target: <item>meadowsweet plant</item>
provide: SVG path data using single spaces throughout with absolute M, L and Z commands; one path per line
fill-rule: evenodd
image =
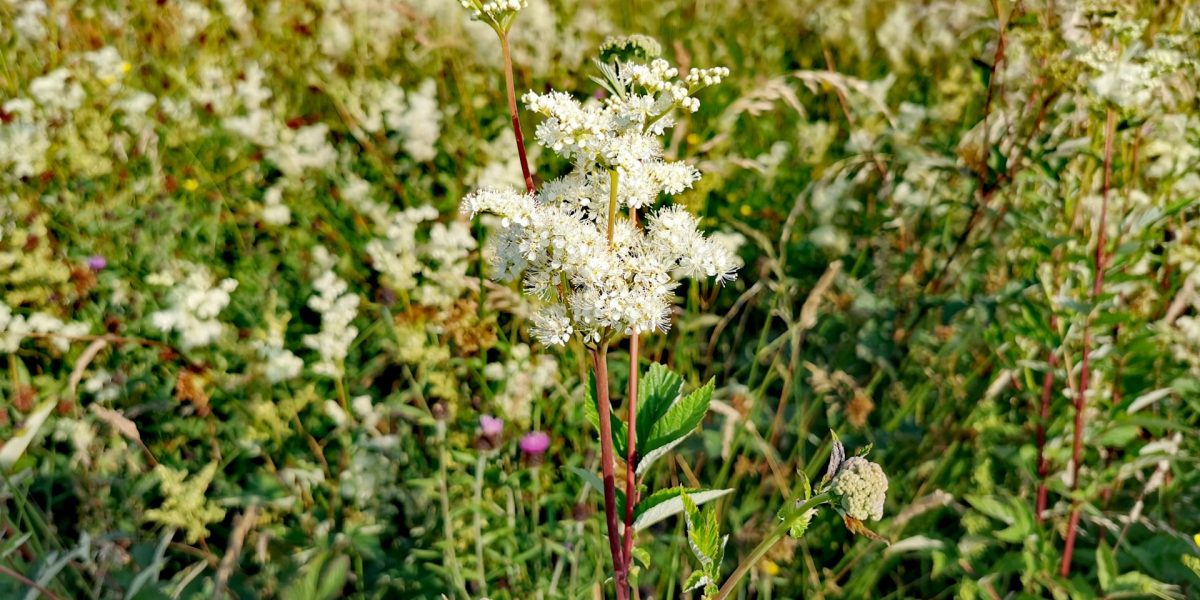
M 524 291 L 539 303 L 530 331 L 545 347 L 564 346 L 576 339 L 587 349 L 593 367 L 585 408 L 600 437 L 602 474 L 597 486 L 603 497 L 616 597 L 629 598 L 637 532 L 666 517 L 733 491 L 677 487 L 644 493 L 643 482 L 649 467 L 686 439 L 707 413 L 715 382 L 684 394 L 682 377 L 654 362 L 640 383 L 639 347 L 641 334 L 665 333 L 670 327 L 674 293 L 681 279 L 713 279 L 721 285 L 734 279 L 738 263 L 731 250 L 701 233 L 697 218 L 682 207 L 662 200 L 692 187 L 702 176 L 693 165 L 664 158 L 662 137 L 676 122 L 676 115 L 699 110 L 698 90 L 720 83 L 729 73 L 724 67 L 692 69 L 684 75 L 659 55 L 661 46 L 645 36 L 607 40 L 595 63 L 604 95 L 599 101 L 585 102 L 564 91 L 529 92 L 522 98 L 528 110 L 542 117 L 535 134 L 541 145 L 570 161 L 572 171 L 533 190 L 481 189 L 463 199 L 463 210 L 472 216 L 487 212 L 503 219 L 490 249 L 493 276 L 503 281 L 520 280 Z M 622 337 L 628 337 L 630 364 L 624 419 L 612 415 L 607 351 Z M 860 468 L 853 466 L 838 497 L 854 502 L 850 518 L 880 517 L 883 493 L 870 497 L 870 511 L 863 508 L 866 483 L 853 484 Z M 476 5 L 475 17 L 488 19 L 503 41 L 520 5 Z M 617 469 L 624 462 L 624 486 L 617 485 Z M 874 464 L 875 471 L 859 479 L 883 478 Z M 583 473 L 584 480 L 597 483 L 594 475 Z M 514 127 L 519 133 L 519 117 L 513 112 Z

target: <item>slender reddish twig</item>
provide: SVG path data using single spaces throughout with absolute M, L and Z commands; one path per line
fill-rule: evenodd
M 1107 111 L 1105 130 L 1102 203 L 1097 228 L 1097 243 L 1094 256 L 1094 273 L 1092 295 L 1093 306 L 1099 302 L 1104 278 L 1107 210 L 1110 196 L 1114 129 L 1116 124 L 1116 112 L 1110 107 Z M 1072 455 L 1072 472 L 1071 491 L 1077 490 L 1082 457 L 1082 441 L 1083 417 L 1089 380 L 1091 339 L 1091 314 L 1085 320 L 1082 352 L 1080 386 L 1074 402 L 1074 425 Z M 1077 498 L 1072 503 L 1060 569 L 1060 576 L 1065 577 L 1069 576 L 1079 518 L 1079 508 Z
M 1048 493 L 1046 483 L 1046 479 L 1049 473 L 1049 462 L 1045 455 L 1046 424 L 1049 416 L 1055 372 L 1058 362 L 1053 350 L 1050 350 L 1049 366 L 1044 376 L 1038 425 L 1037 430 L 1037 465 L 1039 482 L 1037 487 L 1036 520 L 1041 523 L 1047 506 Z M 1052 315 L 1050 321 L 1052 328 L 1057 329 L 1056 318 Z
M 640 339 L 636 331 L 631 334 L 629 340 L 630 370 L 628 394 L 627 445 L 626 468 L 626 500 L 624 520 L 625 526 L 623 556 L 626 562 L 627 572 L 631 566 L 634 537 L 633 525 L 634 515 L 634 508 L 638 500 L 635 468 L 637 459 L 636 442 L 636 429 L 639 369 L 638 368 Z
M 511 54 L 508 37 L 506 34 L 500 34 L 500 38 L 504 63 L 504 68 L 508 106 L 511 118 L 514 135 L 523 175 L 528 193 L 534 193 L 535 189 L 529 166 L 520 122 L 517 108 Z
M 61 600 L 60 597 L 51 592 L 43 586 L 19 573 L 0 564 L 0 573 L 9 577 L 27 586 L 43 595 L 50 600 Z
M 607 354 L 607 342 L 602 342 L 599 348 L 590 351 L 596 380 L 596 399 L 600 424 L 601 461 L 607 533 L 614 569 L 614 579 L 618 600 L 628 600 L 628 577 L 622 550 L 616 508 L 613 438 L 612 434 L 611 409 L 608 387 Z

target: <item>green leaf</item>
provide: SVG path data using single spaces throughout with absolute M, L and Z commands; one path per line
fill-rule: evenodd
M 656 492 L 642 501 L 635 509 L 635 520 L 633 524 L 635 530 L 640 531 L 671 516 L 678 514 L 684 510 L 684 504 L 680 496 L 680 492 L 687 492 L 690 498 L 697 506 L 731 493 L 733 489 L 697 491 L 689 491 L 685 488 L 678 487 Z
M 1181 555 L 1181 561 L 1184 566 L 1188 568 L 1198 577 L 1200 577 L 1200 557 L 1189 555 Z
M 649 453 L 655 449 L 668 444 L 690 433 L 698 426 L 707 412 L 714 388 L 714 380 L 710 379 L 704 386 L 681 398 L 672 404 L 660 419 L 656 421 L 646 442 L 644 452 Z
M 316 590 L 316 599 L 325 600 L 340 596 L 346 580 L 350 562 L 349 557 L 343 554 L 334 558 L 321 574 L 321 578 Z
M 701 513 L 692 498 L 687 491 L 676 488 L 679 500 L 684 507 L 689 547 L 694 555 L 701 564 L 703 571 L 713 578 L 720 566 L 725 541 L 720 538 L 719 527 L 715 511 L 711 510 Z
M 56 404 L 55 400 L 46 400 L 32 413 L 26 418 L 21 427 L 16 430 L 13 435 L 0 449 L 0 469 L 9 469 L 23 454 L 40 431 Z
M 704 571 L 700 570 L 696 570 L 691 573 L 684 585 L 684 591 L 689 592 L 694 591 L 703 587 L 709 583 L 709 580 Z
M 570 466 L 564 467 L 578 476 L 602 496 L 604 492 L 602 480 L 592 472 L 578 467 Z
M 603 503 L 604 491 L 603 480 L 594 473 L 581 468 L 568 465 L 567 469 L 581 478 L 600 495 Z M 624 492 L 619 488 L 615 488 L 615 496 L 617 507 L 617 514 L 624 515 L 625 497 Z
M 968 494 L 963 497 L 974 508 L 985 515 L 1001 521 L 1007 524 L 1011 524 L 1015 522 L 1016 518 L 1011 509 L 997 496 L 990 496 L 972 495 Z
M 1121 592 L 1141 593 L 1166 600 L 1182 599 L 1186 597 L 1180 591 L 1178 586 L 1165 583 L 1141 572 L 1128 572 L 1117 577 L 1114 582 L 1113 589 L 1114 595 Z
M 1096 549 L 1097 576 L 1101 589 L 1106 592 L 1110 592 L 1118 574 L 1118 570 L 1114 554 L 1105 541 L 1102 539 Z
M 636 547 L 632 549 L 633 557 L 647 569 L 651 567 L 651 557 L 648 551 L 641 547 Z
M 654 426 L 666 413 L 679 396 L 683 385 L 683 379 L 660 363 L 652 363 L 640 382 L 638 393 L 637 437 L 640 446 L 644 446 L 643 440 L 649 440 Z M 639 454 L 646 454 L 646 449 L 639 447 Z
M 680 444 L 686 439 L 686 435 L 659 447 L 654 449 L 644 455 L 639 455 L 637 462 L 636 475 L 642 475 L 659 459 L 664 456 Z

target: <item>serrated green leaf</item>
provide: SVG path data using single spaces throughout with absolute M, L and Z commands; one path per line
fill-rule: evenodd
M 637 462 L 636 474 L 640 476 L 647 472 L 649 468 L 659 459 L 664 456 L 688 438 L 686 434 L 677 439 L 652 450 L 644 455 L 640 455 Z
M 696 428 L 702 420 L 707 412 L 714 388 L 714 380 L 710 379 L 704 386 L 680 398 L 669 407 L 662 417 L 656 421 L 646 442 L 645 447 L 646 453 L 675 441 L 688 434 Z
M 640 382 L 638 393 L 637 438 L 639 442 L 639 454 L 648 454 L 643 442 L 650 439 L 654 425 L 661 419 L 679 396 L 683 385 L 683 378 L 659 363 L 652 363 Z
M 684 584 L 684 591 L 689 592 L 697 590 L 707 585 L 710 581 L 707 577 L 705 572 L 698 569 L 697 571 L 693 571 Z
M 683 511 L 684 505 L 677 492 L 668 497 L 657 500 L 653 505 L 645 508 L 635 507 L 635 514 L 634 529 L 640 531 L 671 516 L 678 514 Z M 734 489 L 725 489 L 721 490 L 710 490 L 695 492 L 688 492 L 692 501 L 698 506 L 731 493 Z M 675 490 L 686 491 L 681 488 L 671 488 Z M 660 490 L 653 497 L 664 490 Z

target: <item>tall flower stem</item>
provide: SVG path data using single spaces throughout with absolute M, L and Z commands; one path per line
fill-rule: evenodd
M 596 382 L 596 399 L 600 424 L 601 463 L 607 533 L 614 569 L 614 581 L 618 600 L 628 600 L 628 575 L 623 555 L 618 523 L 614 466 L 614 456 L 610 401 L 608 387 L 607 352 L 608 346 L 607 342 L 602 342 L 599 347 L 591 351 L 591 355 Z
M 1054 378 L 1054 371 L 1057 367 L 1057 357 L 1051 352 L 1049 359 L 1049 368 L 1044 375 L 1040 409 L 1037 430 L 1037 469 L 1039 480 L 1037 490 L 1036 509 L 1035 516 L 1038 523 L 1042 522 L 1048 501 L 1048 492 L 1046 484 L 1046 479 L 1049 473 L 1049 460 L 1045 457 L 1046 424 L 1049 418 Z
M 485 452 L 480 452 L 476 465 L 474 496 L 475 504 L 474 529 L 477 576 L 478 593 L 483 597 L 488 597 L 484 552 L 482 514 L 483 510 L 482 494 L 487 456 Z
M 1107 212 L 1111 187 L 1112 160 L 1116 118 L 1116 112 L 1110 107 L 1107 111 L 1104 139 L 1103 188 L 1101 209 L 1097 226 L 1097 243 L 1095 251 L 1093 287 L 1091 292 L 1093 307 L 1099 302 L 1104 279 Z M 1090 312 L 1084 325 L 1080 383 L 1079 389 L 1074 401 L 1074 421 L 1071 490 L 1077 491 L 1082 457 L 1082 445 L 1083 415 L 1090 376 L 1091 318 Z M 1073 499 L 1060 566 L 1060 576 L 1069 577 L 1079 519 L 1079 499 Z
M 626 472 L 626 502 L 624 520 L 625 529 L 623 554 L 626 562 L 626 571 L 631 567 L 634 538 L 633 522 L 634 518 L 634 508 L 638 501 L 638 494 L 635 467 L 637 459 L 636 444 L 636 428 L 638 389 L 638 359 L 640 342 L 638 333 L 634 331 L 629 337 L 630 369 L 628 395 L 627 441 Z
M 464 598 L 469 598 L 461 569 L 454 551 L 455 537 L 449 497 L 447 465 L 449 458 L 449 452 L 446 442 L 446 426 L 445 421 L 439 419 L 436 424 L 436 437 L 439 448 L 439 493 L 441 504 L 444 537 L 443 560 L 457 592 Z
M 720 589 L 714 600 L 724 600 L 733 594 L 742 578 L 781 540 L 786 536 L 794 523 L 795 519 L 783 521 L 756 547 L 747 558 L 742 561 Z M 830 497 L 827 493 L 814 496 L 808 500 L 794 513 L 798 518 L 806 512 L 828 501 Z
M 512 122 L 512 126 L 523 176 L 527 192 L 532 194 L 535 190 L 528 161 L 517 107 L 510 45 L 507 33 L 498 31 L 502 49 L 508 106 Z

